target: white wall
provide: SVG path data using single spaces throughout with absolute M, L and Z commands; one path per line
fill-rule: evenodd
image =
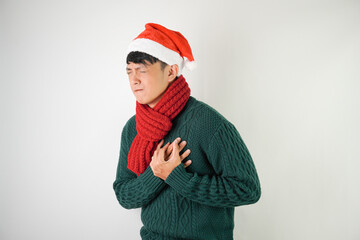
M 130 90 L 125 72 L 125 51 L 129 42 L 143 30 L 146 22 L 155 22 L 183 33 L 191 44 L 198 67 L 195 71 L 184 73 L 195 97 L 208 103 L 235 124 L 253 156 L 262 185 L 262 197 L 257 204 L 236 208 L 235 239 L 248 240 L 360 239 L 360 177 L 359 173 L 360 95 L 360 2 L 355 0 L 311 1 L 194 1 L 39 1 L 1 0 L 0 5 L 0 79 L 1 128 L 0 175 L 0 238 L 6 240 L 53 239 L 139 239 L 140 210 L 124 210 L 117 202 L 112 189 L 119 151 L 121 130 L 127 119 L 135 113 L 135 99 Z

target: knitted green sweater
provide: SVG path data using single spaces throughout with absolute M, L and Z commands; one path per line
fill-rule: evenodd
M 191 96 L 183 109 L 173 120 L 173 127 L 164 139 L 165 143 L 174 141 L 177 137 L 187 141 L 187 145 L 180 154 L 187 149 L 191 150 L 190 154 L 184 161 L 191 159 L 193 163 L 185 169 L 182 163 L 172 171 L 165 181 L 153 175 L 151 168 L 147 168 L 144 173 L 138 176 L 127 168 L 127 157 L 131 144 L 137 133 L 135 115 L 128 120 L 122 131 L 120 153 L 116 176 L 113 186 L 118 201 L 125 209 L 142 208 L 141 219 L 144 225 L 140 232 L 142 239 L 183 239 L 210 240 L 215 239 L 224 240 L 233 239 L 234 217 L 234 207 L 254 203 L 260 199 L 261 191 L 258 176 L 252 159 L 247 148 L 234 125 L 227 120 L 214 109 L 205 103 Z

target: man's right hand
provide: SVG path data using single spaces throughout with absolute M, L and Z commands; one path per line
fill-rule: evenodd
M 169 144 L 165 152 L 165 161 L 168 161 L 172 152 L 173 148 L 173 143 L 176 142 L 176 138 L 170 145 Z M 179 145 L 179 152 L 181 152 L 186 145 L 187 143 L 186 141 L 182 141 Z M 185 152 L 181 155 L 181 158 L 182 160 L 186 158 L 189 154 L 184 154 Z M 190 154 L 190 148 L 189 150 L 185 150 L 188 151 Z M 160 145 L 161 147 L 161 142 L 159 143 Z
M 180 137 L 176 139 L 171 143 L 172 144 L 168 143 L 162 147 L 164 140 L 160 141 L 152 157 L 152 161 L 150 163 L 150 167 L 152 168 L 154 175 L 164 180 L 165 180 L 172 170 L 179 164 L 181 164 L 182 160 L 186 158 L 190 153 L 190 149 L 187 149 L 183 154 L 179 155 L 181 151 L 185 146 L 187 144 L 185 140 L 180 143 Z M 184 163 L 185 168 L 191 164 L 191 160 L 189 160 Z

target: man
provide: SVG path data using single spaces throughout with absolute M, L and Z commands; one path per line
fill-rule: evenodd
M 129 119 L 122 130 L 120 152 L 116 178 L 112 186 L 120 204 L 126 209 L 141 208 L 141 218 L 144 226 L 140 230 L 141 239 L 202 239 L 206 240 L 217 239 L 224 240 L 233 239 L 234 217 L 234 207 L 254 203 L 259 200 L 261 193 L 259 179 L 252 158 L 234 125 L 213 108 L 190 95 L 190 89 L 181 72 L 184 67 L 191 68 L 195 65 L 191 49 L 185 37 L 178 32 L 166 28 L 158 24 L 148 23 L 142 33 L 132 41 L 129 47 L 127 59 L 127 72 L 131 89 L 136 99 L 136 114 Z

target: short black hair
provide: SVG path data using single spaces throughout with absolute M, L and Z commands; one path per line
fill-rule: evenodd
M 140 63 L 146 65 L 148 65 L 148 63 L 144 61 L 147 61 L 151 63 L 149 64 L 153 64 L 159 61 L 161 64 L 161 70 L 163 71 L 168 64 L 162 61 L 157 58 L 150 55 L 146 53 L 137 51 L 131 51 L 127 56 L 126 63 L 128 64 L 131 62 L 138 64 Z

